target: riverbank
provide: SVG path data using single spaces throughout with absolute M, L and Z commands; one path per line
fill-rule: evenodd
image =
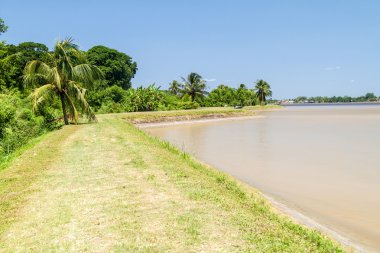
M 101 252 L 117 251 L 152 252 L 294 252 L 343 252 L 342 247 L 319 232 L 296 224 L 287 217 L 279 213 L 254 189 L 207 165 L 203 164 L 169 144 L 151 136 L 125 121 L 125 114 L 99 115 L 99 123 L 65 127 L 61 130 L 54 132 L 13 161 L 11 165 L 0 172 L 0 248 L 2 252 L 17 251 L 21 252 L 30 251 Z
M 181 110 L 169 111 L 149 112 L 145 112 L 127 113 L 123 114 L 122 118 L 133 124 L 163 123 L 168 122 L 191 121 L 196 120 L 217 119 L 230 118 L 245 117 L 249 117 L 256 116 L 258 112 L 273 110 L 277 110 L 283 107 L 276 105 L 267 105 L 265 106 L 250 106 L 244 107 L 240 109 L 235 109 L 231 107 L 217 107 L 201 108 L 193 110 Z
M 151 134 L 169 142 L 183 150 L 192 154 L 199 159 L 259 189 L 271 197 L 271 202 L 279 209 L 301 223 L 330 235 L 343 244 L 348 245 L 359 252 L 378 252 L 378 232 L 376 223 L 378 215 L 373 211 L 378 207 L 376 182 L 379 178 L 373 175 L 369 180 L 367 174 L 379 160 L 372 155 L 378 141 L 373 127 L 378 123 L 378 110 L 372 107 L 364 108 L 358 106 L 354 108 L 325 108 L 321 110 L 303 107 L 303 111 L 293 108 L 261 114 L 266 119 L 255 119 L 251 118 L 240 121 L 214 122 L 205 121 L 200 125 L 199 121 L 187 122 L 183 126 L 181 121 L 171 125 L 164 123 L 165 127 L 159 124 L 153 124 L 153 128 L 145 129 Z M 356 148 L 357 152 L 349 152 L 344 148 L 352 143 L 364 143 L 373 148 Z M 368 155 L 368 165 L 359 166 L 357 154 Z M 318 143 L 329 143 L 333 144 L 326 148 Z M 357 136 L 360 140 L 353 138 L 346 140 L 346 136 Z M 360 133 L 361 129 L 367 129 L 367 135 Z M 306 149 L 305 142 L 313 146 Z M 353 166 L 339 161 L 349 161 Z M 337 121 L 341 125 L 336 132 Z M 364 124 L 368 128 L 363 128 L 360 124 Z M 348 185 L 358 185 L 353 188 Z M 364 184 L 369 187 L 363 189 Z M 359 184 L 357 178 L 361 179 Z

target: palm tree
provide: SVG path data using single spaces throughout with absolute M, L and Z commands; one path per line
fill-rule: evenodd
M 186 79 L 182 77 L 182 79 L 184 82 L 184 88 L 183 90 L 184 94 L 188 94 L 193 102 L 197 97 L 202 98 L 203 98 L 206 93 L 205 88 L 206 90 L 206 83 L 199 74 L 193 72 L 188 75 L 187 79 Z
M 96 121 L 95 115 L 85 98 L 86 89 L 83 87 L 92 85 L 94 81 L 99 79 L 103 76 L 101 72 L 97 67 L 87 64 L 81 64 L 74 66 L 74 61 L 80 59 L 80 53 L 77 45 L 74 44 L 72 39 L 71 38 L 57 42 L 51 56 L 52 58 L 52 65 L 36 60 L 28 62 L 24 70 L 24 82 L 27 84 L 34 84 L 43 82 L 43 85 L 35 89 L 31 94 L 34 110 L 38 109 L 41 105 L 51 100 L 56 96 L 60 99 L 64 121 L 67 126 L 69 124 L 67 111 L 67 107 L 76 125 L 78 122 L 78 112 L 77 107 L 79 106 L 86 115 L 90 121 Z
M 266 81 L 262 80 L 257 80 L 255 84 L 256 84 L 254 89 L 261 105 L 266 104 L 266 97 L 270 97 L 272 96 L 272 92 L 270 88 L 270 86 Z
M 175 80 L 174 80 L 170 83 L 169 88 L 169 92 L 174 95 L 179 96 L 181 94 L 183 86 L 182 84 Z

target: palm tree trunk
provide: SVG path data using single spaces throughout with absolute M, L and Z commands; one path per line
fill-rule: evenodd
M 60 96 L 62 107 L 63 116 L 65 125 L 69 125 L 68 119 L 66 111 L 66 106 L 64 100 L 64 94 L 62 93 L 60 93 Z

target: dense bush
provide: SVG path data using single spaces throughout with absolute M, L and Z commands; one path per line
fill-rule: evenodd
M 160 90 L 160 88 L 154 85 L 151 85 L 145 88 L 144 87 L 132 88 L 125 90 L 118 86 L 112 86 L 100 91 L 90 91 L 89 100 L 91 106 L 99 113 L 111 113 L 126 112 L 176 110 L 180 110 L 195 109 L 201 106 L 213 107 L 224 106 L 236 106 L 234 105 L 244 106 L 257 105 L 257 98 L 254 91 L 242 84 L 236 89 L 222 84 L 212 91 L 203 99 L 198 98 L 192 101 L 191 95 L 181 91 L 175 93 L 170 90 L 166 91 Z
M 257 104 L 257 99 L 254 91 L 246 88 L 245 84 L 241 84 L 238 89 L 233 88 L 225 85 L 220 85 L 215 89 L 211 91 L 205 100 L 203 104 L 208 107 L 219 106 L 248 106 Z
M 18 94 L 0 94 L 0 158 L 1 156 L 0 162 L 10 154 L 33 138 L 51 129 L 59 126 L 59 123 L 47 122 L 49 117 L 53 118 L 52 112 L 46 111 L 42 111 L 37 114 L 33 113 L 31 109 L 31 104 L 29 99 L 21 99 Z
M 118 86 L 112 86 L 99 92 L 90 92 L 89 102 L 94 109 L 99 113 L 109 113 L 128 112 L 149 111 L 166 110 L 189 109 L 195 109 L 199 107 L 198 102 L 192 102 L 190 97 L 186 95 L 181 98 L 168 92 L 161 90 L 153 84 L 145 88 L 140 86 L 136 89 L 133 88 L 125 90 Z

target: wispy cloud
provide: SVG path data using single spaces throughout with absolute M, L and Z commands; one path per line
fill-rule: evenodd
M 341 68 L 341 66 L 334 66 L 332 67 L 327 67 L 323 69 L 327 71 L 333 71 L 342 69 Z
M 356 81 L 352 79 L 351 78 L 350 82 L 353 83 Z
M 207 82 L 214 82 L 217 80 L 214 78 L 209 78 L 211 79 L 205 78 L 203 79 Z

